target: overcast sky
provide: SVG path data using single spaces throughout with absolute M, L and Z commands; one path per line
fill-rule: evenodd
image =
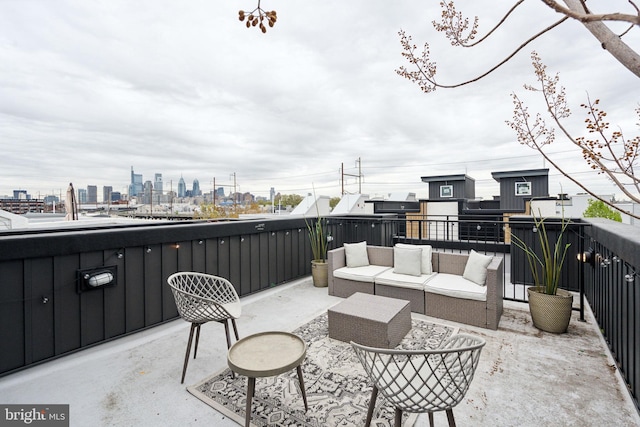
M 634 111 L 640 101 L 638 79 L 608 55 L 582 26 L 572 21 L 532 44 L 494 75 L 472 86 L 426 94 L 394 71 L 404 63 L 397 30 L 405 29 L 419 46 L 429 40 L 441 83 L 456 83 L 486 70 L 528 37 L 559 18 L 539 1 L 530 0 L 495 40 L 476 51 L 454 49 L 430 24 L 440 16 L 438 1 L 324 0 L 262 0 L 262 8 L 277 11 L 278 22 L 263 35 L 257 28 L 248 29 L 238 19 L 238 9 L 253 10 L 258 0 L 102 0 L 0 0 L 0 195 L 12 195 L 13 189 L 25 189 L 35 197 L 64 193 L 70 181 L 77 189 L 96 184 L 100 199 L 103 185 L 126 194 L 132 165 L 145 181 L 162 172 L 165 189 L 176 189 L 179 178 L 184 176 L 188 189 L 197 178 L 203 191 L 210 191 L 215 177 L 216 186 L 232 185 L 235 172 L 238 191 L 267 197 L 271 187 L 284 194 L 341 195 L 340 168 L 343 163 L 347 174 L 358 174 L 357 159 L 361 159 L 362 192 L 375 197 L 398 192 L 415 192 L 418 198 L 427 196 L 427 184 L 421 182 L 420 176 L 465 173 L 476 180 L 476 196 L 487 198 L 499 193 L 499 184 L 491 178 L 491 172 L 548 167 L 537 152 L 520 145 L 505 121 L 512 118 L 511 91 L 528 97 L 521 85 L 535 82 L 529 55 L 536 49 L 552 73 L 560 72 L 561 83 L 566 86 L 576 134 L 583 134 L 580 124 L 585 117 L 579 106 L 588 96 L 601 99 L 610 121 L 631 136 L 639 134 Z M 566 168 L 601 194 L 619 193 L 610 183 L 589 171 L 580 154 L 560 137 L 552 149 Z M 460 0 L 457 8 L 481 18 L 481 34 L 502 11 L 494 1 Z M 550 194 L 579 191 L 569 180 L 550 170 Z M 348 177 L 344 190 L 355 194 L 359 190 L 356 178 Z M 626 39 L 637 51 L 640 46 L 639 30 Z M 616 0 L 609 11 L 628 10 L 625 1 Z M 589 1 L 594 11 L 612 1 Z

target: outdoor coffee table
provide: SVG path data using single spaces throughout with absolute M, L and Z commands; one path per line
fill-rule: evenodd
M 395 348 L 411 329 L 411 310 L 410 301 L 363 293 L 355 293 L 348 298 L 336 305 L 328 309 L 329 337 L 346 342 L 352 341 L 366 346 L 382 348 Z
M 245 427 L 250 425 L 252 399 L 255 391 L 255 382 L 257 377 L 268 377 L 278 375 L 296 368 L 306 412 L 308 407 L 301 366 L 306 354 L 307 347 L 305 342 L 299 337 L 291 333 L 275 331 L 269 331 L 248 336 L 238 341 L 228 351 L 228 364 L 231 370 L 248 378 Z

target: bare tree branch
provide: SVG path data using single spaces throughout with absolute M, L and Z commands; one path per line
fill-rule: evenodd
M 565 1 L 569 7 L 569 8 L 563 6 L 552 0 L 542 0 L 545 4 L 557 12 L 584 23 L 591 22 L 614 21 L 631 23 L 635 25 L 640 25 L 640 15 L 632 15 L 620 13 L 594 14 L 586 12 L 584 13 L 579 12 L 569 4 L 575 3 L 571 1 Z
M 583 24 L 601 44 L 602 48 L 606 50 L 624 66 L 637 76 L 640 77 L 640 55 L 626 44 L 601 21 L 582 21 Z M 571 12 L 579 14 L 588 13 L 584 8 L 581 0 L 564 0 Z M 553 0 L 541 0 L 550 7 L 553 7 L 547 3 L 551 3 L 558 4 Z M 637 26 L 640 22 L 635 22 Z M 636 5 L 630 2 L 634 7 Z
M 583 106 L 587 111 L 586 127 L 589 133 L 594 134 L 595 139 L 588 139 L 584 137 L 574 138 L 561 121 L 570 116 L 570 111 L 567 105 L 564 88 L 559 85 L 559 78 L 557 74 L 553 77 L 548 75 L 545 66 L 536 52 L 531 55 L 536 76 L 541 86 L 535 87 L 525 84 L 525 89 L 542 93 L 549 115 L 570 142 L 580 149 L 586 162 L 600 174 L 605 174 L 622 193 L 635 202 L 640 203 L 640 196 L 630 191 L 627 187 L 640 188 L 640 179 L 634 175 L 634 166 L 640 154 L 640 136 L 626 141 L 621 131 L 613 132 L 610 138 L 606 133 L 609 124 L 606 120 L 606 113 L 598 107 L 599 101 L 591 102 Z M 640 216 L 623 209 L 591 191 L 562 168 L 545 152 L 544 148 L 555 140 L 554 130 L 547 127 L 540 114 L 536 114 L 536 119 L 532 124 L 527 108 L 517 95 L 512 94 L 514 105 L 514 119 L 506 122 L 518 134 L 518 142 L 536 150 L 563 175 L 591 195 L 617 210 L 640 220 Z M 609 157 L 602 154 L 603 148 L 608 151 Z M 622 141 L 622 148 L 617 144 Z M 640 115 L 640 107 L 636 111 Z
M 495 71 L 510 60 L 525 47 L 530 43 L 570 18 L 565 17 L 542 30 L 524 42 L 509 55 L 490 69 L 482 74 L 470 80 L 455 84 L 446 85 L 437 83 L 435 79 L 436 69 L 435 62 L 430 62 L 428 44 L 425 44 L 421 58 L 415 57 L 414 52 L 417 47 L 411 44 L 412 36 L 406 36 L 405 32 L 401 30 L 399 34 L 401 37 L 401 42 L 405 51 L 402 55 L 406 57 L 410 63 L 414 65 L 418 69 L 418 73 L 409 71 L 403 66 L 399 67 L 396 71 L 397 74 L 419 84 L 423 91 L 427 93 L 432 91 L 439 87 L 448 89 L 455 88 L 470 84 L 478 81 Z
M 432 23 L 435 29 L 440 32 L 444 32 L 453 46 L 472 47 L 482 42 L 500 27 L 524 0 L 518 0 L 513 6 L 502 18 L 497 24 L 482 37 L 478 40 L 472 43 L 466 43 L 474 39 L 477 32 L 479 18 L 476 16 L 471 30 L 468 36 L 463 38 L 462 35 L 467 29 L 469 20 L 468 18 L 464 18 L 460 12 L 456 12 L 455 6 L 453 0 L 446 4 L 443 2 L 440 3 L 443 8 L 441 23 L 437 23 L 434 19 Z

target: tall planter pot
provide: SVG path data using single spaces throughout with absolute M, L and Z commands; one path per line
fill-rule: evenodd
M 311 260 L 312 268 L 312 274 L 313 282 L 314 286 L 319 287 L 328 287 L 328 263 L 318 260 Z
M 556 295 L 548 295 L 544 293 L 542 288 L 531 287 L 527 289 L 530 312 L 534 326 L 539 329 L 547 332 L 556 333 L 566 333 L 571 318 L 573 297 L 572 293 L 558 288 Z

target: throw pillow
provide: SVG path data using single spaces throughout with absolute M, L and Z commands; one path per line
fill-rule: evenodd
M 492 256 L 482 255 L 471 249 L 471 251 L 463 273 L 463 278 L 471 281 L 481 286 L 485 286 L 488 265 L 490 264 L 493 258 Z
M 370 265 L 369 262 L 367 250 L 367 245 L 366 241 L 362 241 L 364 242 L 350 244 L 346 243 L 344 244 L 346 260 L 346 265 L 350 268 Z
M 394 249 L 394 273 L 416 276 L 421 276 L 421 269 L 422 249 L 418 248 L 406 248 L 395 246 Z
M 421 273 L 429 275 L 433 273 L 432 260 L 432 245 L 415 245 L 409 244 L 397 243 L 396 246 L 403 248 L 421 248 L 422 250 Z

